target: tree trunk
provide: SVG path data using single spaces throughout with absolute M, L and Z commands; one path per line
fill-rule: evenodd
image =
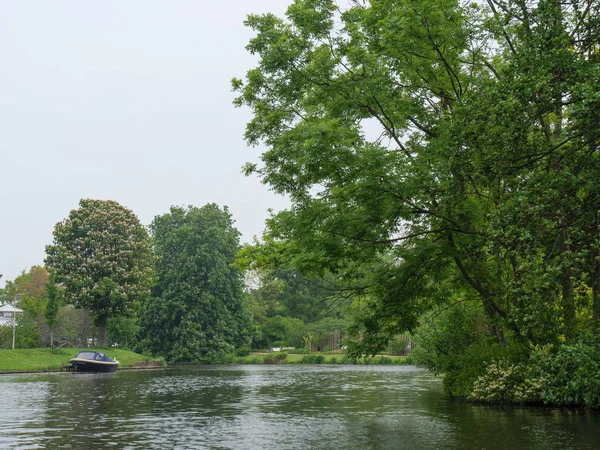
M 563 260 L 562 275 L 561 273 L 562 296 L 563 319 L 565 326 L 565 333 L 568 338 L 573 337 L 576 333 L 577 324 L 576 323 L 576 313 L 574 301 L 574 287 L 571 279 L 572 273 L 571 262 Z M 559 240 L 559 246 L 562 258 L 570 252 L 570 247 L 568 243 L 568 231 L 565 219 L 563 217 L 563 222 L 561 225 L 561 232 Z
M 598 253 L 596 249 L 592 254 L 592 298 L 593 302 L 592 307 L 593 321 L 595 328 L 600 329 L 600 264 L 598 260 L 600 256 L 599 257 Z
M 590 270 L 592 291 L 592 312 L 593 324 L 596 330 L 600 330 L 600 253 L 600 249 L 598 241 L 598 237 L 600 232 L 600 218 L 597 211 L 594 215 L 595 235 L 594 243 L 591 247 L 591 266 Z
M 494 300 L 492 293 L 489 288 L 484 286 L 471 277 L 461 260 L 457 254 L 457 252 L 451 232 L 448 236 L 448 240 L 454 251 L 453 258 L 461 274 L 468 284 L 476 290 L 479 294 L 481 299 L 484 312 L 489 321 L 496 336 L 498 342 L 501 346 L 505 346 L 506 342 L 503 330 L 498 322 L 506 317 L 505 313 Z M 518 330 L 515 329 L 517 335 L 519 335 Z
M 97 317 L 98 337 L 98 346 L 103 347 L 107 346 L 106 345 L 106 330 L 107 318 L 107 314 L 103 314 Z

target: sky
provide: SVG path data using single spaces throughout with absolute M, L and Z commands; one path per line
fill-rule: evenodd
M 0 1 L 0 269 L 0 287 L 34 265 L 43 265 L 46 245 L 51 243 L 54 225 L 76 209 L 81 198 L 112 199 L 132 210 L 146 226 L 155 216 L 166 213 L 172 205 L 199 206 L 212 202 L 228 206 L 245 243 L 262 234 L 269 207 L 276 211 L 288 206 L 286 198 L 274 194 L 255 177 L 245 178 L 240 171 L 246 161 L 258 161 L 262 149 L 248 147 L 242 138 L 246 124 L 251 118 L 250 110 L 232 106 L 231 77 L 243 77 L 258 61 L 244 49 L 253 32 L 242 25 L 247 14 L 271 12 L 281 16 L 291 0 L 231 0 L 216 2 L 193 0 L 141 0 L 89 2 L 74 0 Z

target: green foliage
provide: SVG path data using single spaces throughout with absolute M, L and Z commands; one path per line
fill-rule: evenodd
M 361 360 L 359 360 L 359 363 L 365 365 L 392 365 L 397 364 L 399 363 L 394 361 L 401 361 L 399 360 L 394 360 L 391 358 L 384 356 L 379 356 L 377 357 L 366 357 Z
M 353 300 L 352 355 L 375 354 L 394 335 L 416 327 L 424 313 L 454 308 L 455 302 L 470 302 L 473 310 L 442 319 L 441 331 L 423 329 L 422 350 L 414 358 L 445 376 L 448 391 L 465 396 L 494 360 L 496 378 L 525 360 L 532 347 L 576 343 L 579 335 L 593 330 L 600 321 L 600 154 L 597 150 L 600 145 L 600 60 L 599 9 L 589 0 L 485 3 L 375 0 L 342 10 L 333 0 L 295 0 L 282 19 L 269 14 L 249 16 L 245 24 L 255 32 L 246 49 L 258 57 L 257 67 L 233 82 L 237 105 L 250 107 L 253 115 L 244 135 L 250 145 L 266 144 L 260 163 L 247 164 L 245 172 L 258 174 L 275 192 L 289 194 L 292 206 L 268 219 L 263 245 L 255 254 L 263 265 L 288 267 L 309 276 L 334 276 L 337 292 Z M 450 322 L 458 326 L 455 340 Z
M 269 269 L 265 267 L 260 267 L 256 260 L 251 265 L 252 269 L 247 275 L 250 286 L 248 293 L 251 299 L 254 316 L 256 321 L 263 322 L 266 318 L 278 315 L 290 317 L 307 322 L 313 322 L 333 312 L 328 308 L 327 296 L 329 292 L 324 284 L 328 283 L 324 280 L 307 278 L 292 270 L 286 270 L 282 267 L 275 269 Z M 242 262 L 243 256 L 238 256 L 238 263 L 242 268 L 248 264 Z M 247 244 L 240 253 L 247 253 L 251 249 Z
M 293 349 L 287 350 L 288 355 L 289 354 L 309 354 L 310 352 L 308 349 L 304 348 L 295 348 L 297 349 Z
M 225 355 L 233 354 L 235 349 L 249 343 L 251 319 L 242 290 L 243 285 L 242 274 L 233 264 L 239 247 L 239 233 L 233 226 L 233 221 L 227 208 L 221 209 L 216 204 L 208 204 L 200 208 L 192 207 L 186 208 L 172 207 L 169 213 L 156 217 L 150 226 L 155 245 L 155 252 L 158 258 L 157 269 L 158 281 L 152 292 L 152 298 L 143 311 L 141 321 L 141 346 L 152 353 L 162 355 L 171 363 L 201 363 L 221 361 Z
M 359 362 L 358 358 L 344 355 L 340 359 L 340 364 L 358 364 Z
M 403 336 L 396 336 L 390 340 L 389 345 L 389 354 L 397 356 L 400 355 L 404 355 L 407 347 L 410 342 L 409 336 L 401 335 Z
M 458 396 L 467 396 L 472 390 L 472 386 L 476 379 L 485 371 L 486 363 L 496 355 L 501 355 L 504 350 L 493 341 L 491 332 L 480 309 L 476 306 L 468 303 L 461 303 L 437 313 L 427 316 L 415 335 L 416 347 L 411 355 L 414 363 L 435 373 L 444 375 L 444 387 L 450 394 Z
M 52 269 L 54 281 L 62 286 L 64 299 L 75 306 L 88 309 L 93 313 L 99 329 L 99 343 L 104 346 L 106 339 L 106 322 L 109 317 L 123 314 L 145 302 L 149 296 L 151 286 L 154 280 L 154 261 L 147 232 L 133 212 L 114 201 L 83 199 L 79 201 L 79 208 L 71 211 L 65 220 L 56 224 L 53 234 L 54 242 L 46 247 L 47 256 L 45 260 L 48 267 Z
M 279 352 L 275 353 L 272 353 L 264 356 L 264 363 L 267 364 L 278 364 L 287 359 L 288 355 L 287 353 Z
M 44 315 L 46 324 L 50 330 L 51 337 L 50 340 L 50 346 L 54 347 L 54 332 L 59 323 L 59 311 L 63 304 L 62 293 L 56 284 L 51 279 L 50 278 L 46 284 L 46 292 L 47 302 L 46 300 Z
M 307 278 L 292 270 L 281 266 L 275 269 L 265 266 L 258 260 L 250 261 L 249 254 L 256 258 L 260 245 L 245 246 L 238 256 L 237 262 L 240 267 L 251 267 L 246 279 L 250 308 L 254 316 L 255 330 L 252 343 L 254 347 L 283 346 L 305 346 L 305 339 L 308 335 L 312 336 L 315 350 L 320 341 L 329 337 L 335 332 L 345 332 L 349 322 L 344 318 L 346 312 L 341 303 L 329 297 L 333 280 L 325 278 Z
M 121 315 L 109 319 L 107 326 L 107 341 L 112 346 L 118 346 L 124 349 L 134 349 L 137 345 L 137 339 L 140 327 L 138 315 Z
M 250 354 L 251 349 L 249 344 L 244 344 L 235 350 L 236 356 L 241 357 L 246 356 Z
M 265 364 L 264 356 L 262 355 L 249 355 L 251 356 L 244 357 L 240 357 L 234 362 L 237 364 Z
M 80 308 L 76 308 L 72 305 L 65 305 L 58 311 L 58 324 L 53 334 L 54 336 L 55 346 L 60 346 L 75 347 L 79 346 L 84 347 L 88 345 L 88 339 L 93 339 L 97 334 L 97 330 L 93 323 L 93 319 L 89 311 Z
M 4 302 L 12 304 L 22 309 L 23 313 L 17 315 L 18 323 L 15 342 L 15 348 L 33 348 L 41 345 L 43 341 L 43 332 L 45 329 L 44 311 L 46 306 L 46 286 L 48 279 L 48 273 L 44 267 L 38 266 L 32 266 L 27 272 L 23 271 L 20 275 L 13 280 L 7 281 L 5 287 L 0 295 Z M 10 342 L 6 348 L 12 347 L 12 329 L 11 334 Z
M 298 346 L 300 342 L 300 332 L 304 326 L 303 322 L 301 320 L 288 317 L 283 317 L 278 315 L 276 316 L 267 318 L 262 325 L 262 335 L 264 340 L 268 346 Z
M 528 359 L 520 363 L 515 363 L 505 360 L 494 360 L 488 365 L 484 374 L 478 378 L 469 397 L 472 400 L 492 402 L 541 403 L 558 405 L 600 407 L 600 353 L 597 343 L 591 342 L 576 342 L 578 343 L 561 345 L 556 348 L 551 345 L 534 348 Z
M 323 364 L 325 361 L 325 356 L 320 354 L 309 354 L 305 356 L 300 360 L 301 365 L 302 364 Z
M 562 345 L 552 357 L 544 358 L 544 354 L 532 356 L 537 365 L 540 373 L 539 377 L 547 379 L 549 383 L 544 387 L 541 398 L 544 402 L 561 405 L 583 405 L 593 407 L 600 407 L 600 349 L 597 343 L 576 342 L 576 343 Z
M 11 349 L 12 347 L 12 328 L 8 327 L 0 327 L 0 349 Z

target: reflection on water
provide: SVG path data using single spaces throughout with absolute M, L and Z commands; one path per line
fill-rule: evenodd
M 209 366 L 147 371 L 122 371 L 112 374 L 37 374 L 0 376 L 0 448 L 115 448 L 138 449 L 156 448 L 225 449 L 507 449 L 515 448 L 540 449 L 592 449 L 600 446 L 600 417 L 596 412 L 546 408 L 504 408 L 472 405 L 450 399 L 443 394 L 440 380 L 426 372 L 412 367 L 364 366 L 285 366 Z

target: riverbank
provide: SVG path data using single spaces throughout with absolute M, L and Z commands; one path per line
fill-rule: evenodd
M 410 364 L 410 358 L 402 356 L 392 356 L 376 355 L 375 357 L 351 358 L 341 353 L 335 353 L 331 354 L 325 353 L 295 354 L 282 352 L 274 352 L 270 353 L 252 353 L 246 356 L 236 358 L 234 364 L 335 364 L 368 365 L 401 365 Z
M 38 372 L 49 371 L 58 371 L 68 363 L 69 359 L 74 358 L 80 350 L 89 350 L 91 349 L 69 348 L 37 348 L 30 349 L 0 350 L 0 373 Z M 116 358 L 119 362 L 119 369 L 155 367 L 165 365 L 164 361 L 148 356 L 125 350 L 107 347 L 108 348 L 94 348 L 105 353 L 112 358 Z
M 234 358 L 230 363 L 237 364 L 336 364 L 359 365 L 403 365 L 410 364 L 410 357 L 378 355 L 374 357 L 358 358 L 350 358 L 340 353 L 289 354 L 284 352 L 274 352 L 270 353 L 254 353 L 241 357 Z M 38 348 L 30 349 L 0 350 L 0 373 L 48 372 L 59 371 L 74 357 L 82 350 L 92 350 L 79 348 Z M 105 353 L 112 358 L 116 358 L 119 362 L 119 370 L 165 367 L 166 363 L 162 360 L 130 351 L 108 347 L 106 348 L 94 348 Z

